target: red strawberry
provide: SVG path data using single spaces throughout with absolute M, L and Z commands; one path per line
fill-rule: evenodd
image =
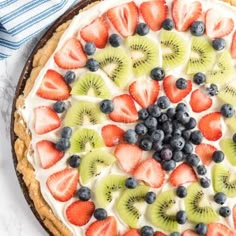
M 206 33 L 209 37 L 214 38 L 220 38 L 229 35 L 232 31 L 234 27 L 234 23 L 233 19 L 222 16 L 222 14 L 216 10 L 214 9 L 209 9 L 206 13 Z
M 55 164 L 63 157 L 64 153 L 59 151 L 55 148 L 55 144 L 51 142 L 46 140 L 43 140 L 36 143 L 36 148 L 38 153 L 41 166 L 43 169 L 47 169 L 54 165 Z
M 236 31 L 235 31 L 232 38 L 231 47 L 230 49 L 232 58 L 235 59 L 236 59 Z
M 66 83 L 61 75 L 57 72 L 53 70 L 48 70 L 45 75 L 37 92 L 37 95 L 43 98 L 53 100 L 63 100 L 67 99 L 70 95 L 70 88 Z
M 169 180 L 171 185 L 175 186 L 179 186 L 184 184 L 187 183 L 191 182 L 195 182 L 197 181 L 197 177 L 192 167 L 185 163 L 181 163 L 171 174 Z
M 213 112 L 202 117 L 199 121 L 198 126 L 200 130 L 205 138 L 211 141 L 215 141 L 222 137 L 222 120 L 221 122 L 222 117 L 220 112 Z
M 78 169 L 67 168 L 65 169 L 57 172 L 49 176 L 47 180 L 46 184 L 50 192 L 55 199 L 61 202 L 63 202 L 67 201 L 73 197 L 76 191 L 79 178 Z
M 189 3 L 189 1 L 187 0 L 174 0 L 172 6 L 172 16 L 176 26 L 176 29 L 179 31 L 186 31 L 191 25 L 194 21 L 195 21 L 201 16 L 202 12 L 202 6 L 200 2 L 196 1 Z
M 132 123 L 138 120 L 138 114 L 133 100 L 130 95 L 124 94 L 123 95 L 117 96 L 113 98 L 114 109 L 112 113 L 109 114 L 109 118 L 114 121 L 116 122 L 131 123 Z
M 192 230 L 185 230 L 182 234 L 182 236 L 197 236 L 199 235 Z
M 34 109 L 35 117 L 35 122 L 34 126 L 35 128 L 35 132 L 40 135 L 47 133 L 60 127 L 61 123 L 61 121 L 58 115 L 52 108 L 45 106 L 41 106 Z
M 158 188 L 163 184 L 165 176 L 165 173 L 162 168 L 160 164 L 152 158 L 147 158 L 149 159 L 144 160 L 135 170 L 133 174 L 135 178 L 136 178 L 143 181 L 149 186 L 154 188 Z
M 76 38 L 72 38 L 68 40 L 67 40 L 63 47 L 58 51 L 55 53 L 54 58 L 55 62 L 60 68 L 67 69 L 75 69 L 80 68 L 85 66 L 87 61 L 87 57 L 84 52 L 81 44 Z
M 67 220 L 72 224 L 78 226 L 82 226 L 88 223 L 92 216 L 95 209 L 95 206 L 93 202 L 89 201 L 83 201 L 77 200 L 79 201 L 74 202 L 68 206 L 65 213 L 66 213 Z
M 212 106 L 212 99 L 205 93 L 199 89 L 197 89 L 192 92 L 190 100 L 190 105 L 193 111 L 197 113 L 199 113 L 208 109 Z
M 167 236 L 165 234 L 159 231 L 158 231 L 153 235 L 156 236 Z
M 115 125 L 107 125 L 103 127 L 102 128 L 101 133 L 106 146 L 111 147 L 116 145 L 120 143 L 123 139 L 123 138 L 125 131 L 117 126 Z
M 142 151 L 138 146 L 129 144 L 119 144 L 116 148 L 114 152 L 115 157 L 117 158 L 118 162 L 123 170 L 128 173 L 132 173 L 133 171 L 140 162 L 142 157 Z
M 208 228 L 206 236 L 235 236 L 235 233 L 226 226 L 224 224 L 218 223 L 210 223 L 209 225 L 208 223 Z
M 94 222 L 90 225 L 86 231 L 85 235 L 88 236 L 116 236 L 118 235 L 117 230 L 117 226 L 115 218 L 111 216 L 110 216 L 103 220 L 98 220 Z
M 140 11 L 145 21 L 148 25 L 153 31 L 156 31 L 160 29 L 163 21 L 167 18 L 168 12 L 168 8 L 165 0 L 153 0 L 155 1 L 151 1 L 143 2 L 140 6 Z M 157 13 L 158 11 L 158 15 Z
M 234 227 L 236 230 L 236 204 L 235 204 L 232 211 L 233 219 L 234 223 Z
M 86 26 L 82 29 L 80 33 L 82 38 L 87 42 L 92 42 L 99 48 L 104 48 L 107 42 L 108 38 L 108 27 L 107 23 L 104 18 L 105 17 L 99 17 L 90 24 Z
M 176 103 L 180 102 L 183 98 L 184 98 L 191 92 L 192 88 L 192 83 L 189 79 L 187 82 L 187 88 L 182 90 L 178 89 L 176 86 L 176 80 L 178 79 L 171 75 L 167 77 L 166 77 L 163 82 L 163 87 L 165 92 L 167 96 L 170 100 L 171 102 Z
M 124 37 L 127 37 L 133 35 L 136 29 L 136 27 L 138 23 L 138 18 L 139 16 L 137 7 L 134 2 L 129 2 L 131 3 L 124 4 L 120 6 L 112 8 L 113 9 L 108 10 L 107 15 L 108 18 L 117 31 Z
M 141 236 L 141 235 L 138 229 L 131 229 L 127 231 L 123 236 Z
M 159 93 L 160 87 L 158 82 L 154 80 L 148 80 L 142 81 L 138 80 L 134 82 L 129 86 L 129 92 L 130 94 L 133 98 L 141 107 L 146 108 L 151 105 L 155 103 L 157 99 Z
M 212 160 L 212 156 L 213 154 L 217 149 L 213 146 L 209 144 L 202 143 L 198 145 L 197 145 L 195 149 L 196 154 L 199 156 L 204 165 L 208 165 L 210 164 Z

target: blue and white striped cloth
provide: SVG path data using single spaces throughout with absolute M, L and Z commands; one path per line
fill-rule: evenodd
M 78 0 L 0 0 L 0 60 L 8 57 L 22 45 L 48 26 L 60 16 L 69 8 L 75 3 L 80 1 Z

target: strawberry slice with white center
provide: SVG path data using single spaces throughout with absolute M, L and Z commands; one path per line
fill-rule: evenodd
M 34 109 L 35 119 L 34 125 L 35 131 L 37 134 L 41 135 L 47 133 L 60 127 L 61 123 L 61 121 L 57 113 L 51 108 L 47 106 L 41 106 Z
M 134 82 L 129 86 L 129 92 L 130 94 L 133 98 L 142 108 L 146 108 L 151 105 L 155 103 L 158 97 L 160 89 L 159 83 L 157 81 L 153 80 L 146 80 L 144 81 L 138 80 Z
M 215 141 L 221 138 L 222 136 L 222 117 L 220 112 L 213 112 L 202 117 L 199 121 L 198 125 L 199 129 L 202 133 L 205 138 L 211 141 Z
M 124 4 L 120 6 L 116 7 L 113 8 L 107 11 L 107 16 L 110 21 L 116 30 L 125 38 L 134 34 L 138 23 L 138 19 L 139 15 L 138 13 L 138 9 L 134 2 L 129 2 L 131 3 Z
M 38 90 L 37 91 L 37 95 L 43 98 L 53 100 L 64 100 L 70 97 L 70 88 L 66 83 L 63 77 L 57 72 L 53 70 L 48 70 L 44 76 L 44 77 Z
M 36 143 L 36 147 L 38 154 L 41 166 L 43 169 L 47 169 L 54 165 L 63 157 L 64 153 L 57 150 L 54 143 L 46 140 L 43 140 Z
M 187 80 L 187 85 L 186 89 L 178 89 L 176 86 L 176 81 L 178 78 L 173 77 L 175 76 L 170 75 L 165 78 L 163 82 L 163 87 L 165 92 L 167 96 L 170 100 L 173 103 L 177 103 L 181 101 L 184 98 L 191 92 L 192 88 L 192 84 L 191 80 Z
M 206 34 L 211 38 L 220 38 L 229 35 L 232 31 L 234 27 L 234 22 L 232 18 L 228 18 L 221 15 L 220 12 L 214 9 L 209 9 L 206 13 Z
M 82 38 L 87 42 L 91 42 L 95 44 L 97 48 L 104 48 L 107 42 L 108 38 L 108 25 L 104 18 L 105 17 L 99 17 L 90 24 L 86 26 L 82 29 L 80 33 Z
M 208 144 L 202 143 L 198 145 L 197 145 L 195 149 L 196 154 L 199 156 L 203 164 L 208 166 L 212 161 L 212 157 L 214 152 L 217 150 L 215 146 Z
M 236 59 L 236 31 L 235 31 L 232 37 L 231 48 L 230 49 L 231 55 L 233 59 Z
M 193 111 L 197 113 L 199 113 L 205 111 L 211 107 L 212 105 L 212 100 L 207 93 L 205 93 L 201 90 L 199 89 L 197 89 L 193 91 L 190 98 L 190 105 Z
M 209 225 L 208 223 L 208 228 L 206 236 L 235 236 L 235 233 L 225 225 L 220 223 L 210 223 Z
M 160 29 L 162 25 L 162 22 L 167 18 L 168 12 L 168 8 L 165 0 L 153 0 L 151 1 L 143 2 L 140 6 L 140 11 L 144 19 L 144 20 L 150 28 L 151 29 L 154 31 L 156 31 Z
M 169 180 L 170 184 L 177 187 L 178 186 L 182 185 L 186 183 L 194 182 L 198 181 L 197 177 L 192 167 L 189 165 L 185 163 L 181 164 L 171 173 Z
M 144 181 L 147 185 L 154 188 L 158 188 L 161 187 L 164 182 L 165 174 L 160 164 L 152 158 L 147 158 L 149 159 L 144 160 L 135 170 L 133 174 L 136 179 Z
M 117 96 L 113 98 L 114 110 L 109 115 L 109 117 L 112 121 L 126 123 L 132 123 L 138 120 L 138 114 L 133 100 L 130 95 L 124 94 L 123 95 Z
M 116 148 L 114 152 L 114 154 L 117 159 L 120 166 L 124 171 L 128 173 L 132 173 L 137 166 L 140 162 L 142 158 L 142 151 L 138 146 L 129 144 L 119 144 Z
M 179 31 L 186 31 L 191 25 L 194 21 L 195 21 L 201 16 L 202 12 L 202 7 L 201 3 L 197 1 L 191 2 L 188 1 L 190 0 L 174 0 L 172 4 L 172 16 L 175 23 L 176 29 Z
M 57 172 L 49 176 L 49 177 L 46 182 L 46 184 L 50 192 L 55 199 L 61 202 L 65 202 L 72 198 L 74 195 L 76 191 L 79 178 L 78 169 L 67 168 L 65 169 Z
M 81 68 L 85 66 L 87 61 L 87 57 L 84 52 L 81 44 L 80 41 L 75 38 L 70 38 L 70 39 L 66 41 L 66 42 L 59 51 L 56 52 L 54 56 L 55 63 L 61 68 L 66 69 L 76 69 Z

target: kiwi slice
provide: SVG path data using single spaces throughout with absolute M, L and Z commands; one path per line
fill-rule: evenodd
M 87 151 L 91 151 L 91 150 L 99 148 L 104 146 L 103 140 L 95 130 L 84 128 L 80 129 L 78 129 L 72 136 L 70 140 L 71 144 L 70 149 L 70 153 L 74 153 L 73 154 Z
M 177 67 L 181 65 L 186 62 L 187 54 L 188 52 L 187 47 L 188 43 L 181 37 L 179 33 L 166 31 L 165 30 L 161 32 L 161 34 L 160 39 L 161 43 L 163 62 L 163 68 L 166 69 L 172 69 Z
M 236 197 L 236 175 L 231 172 L 231 171 L 226 169 L 222 164 L 215 164 L 213 168 L 212 175 L 213 183 L 213 187 L 216 192 L 221 192 L 225 193 L 228 197 Z
M 102 50 L 101 50 L 96 53 L 95 58 L 99 63 L 101 68 L 108 76 L 118 87 L 123 88 L 127 85 L 129 78 L 130 72 L 132 67 L 130 58 L 125 50 L 119 47 L 119 48 L 108 47 Z
M 161 62 L 160 51 L 159 46 L 152 40 L 146 37 L 135 35 L 136 36 L 131 36 L 126 39 L 126 42 L 128 47 L 130 51 L 133 64 L 133 69 L 136 76 L 140 76 L 142 75 L 149 74 L 150 72 L 154 67 L 161 66 Z
M 228 84 L 224 86 L 220 91 L 218 95 L 218 96 L 223 102 L 231 104 L 234 106 L 236 106 L 236 86 L 235 86 Z
M 153 224 L 157 227 L 161 228 L 163 230 L 170 231 L 170 232 L 174 231 L 178 231 L 178 224 L 176 220 L 176 215 L 177 211 L 175 207 L 176 202 L 175 199 L 176 196 L 173 190 L 168 190 L 158 195 L 157 199 L 153 204 L 149 206 L 148 211 L 148 216 Z
M 73 127 L 76 126 L 89 125 L 93 125 L 102 123 L 102 121 L 106 119 L 105 115 L 101 112 L 98 104 L 90 102 L 84 101 L 80 101 L 75 103 L 68 109 L 64 120 L 65 126 L 69 126 Z
M 231 138 L 224 138 L 226 139 L 222 139 L 220 143 L 221 148 L 231 165 L 236 166 L 236 142 L 235 144 Z
M 227 125 L 231 128 L 234 133 L 236 133 L 236 117 L 231 117 L 233 118 L 227 118 L 225 121 Z
M 209 43 L 207 39 L 200 37 L 192 37 L 191 42 L 191 51 L 189 60 L 187 66 L 187 74 L 194 74 L 200 71 L 203 72 L 209 71 L 212 67 L 215 60 L 215 52 L 211 45 Z
M 100 174 L 102 169 L 105 169 L 103 168 L 113 164 L 116 160 L 116 159 L 113 155 L 101 150 L 97 149 L 84 156 L 81 160 L 80 169 L 80 174 L 82 182 L 85 184 L 91 180 L 91 178 L 92 178 Z
M 116 209 L 119 215 L 124 222 L 128 225 L 133 228 L 138 228 L 138 222 L 141 217 L 143 214 L 141 210 L 140 203 L 144 203 L 145 205 L 145 201 L 144 199 L 149 189 L 146 185 L 141 185 L 134 189 L 126 189 L 122 194 L 118 200 L 116 205 Z
M 99 207 L 105 208 L 108 204 L 112 202 L 113 198 L 113 193 L 117 192 L 123 189 L 124 189 L 125 185 L 126 176 L 118 175 L 108 175 L 110 176 L 106 176 L 97 183 L 95 191 L 95 195 L 99 205 Z
M 184 202 L 185 202 L 186 213 L 188 218 L 191 222 L 198 223 L 200 221 L 207 224 L 218 220 L 218 215 L 216 211 L 211 207 L 209 203 L 206 195 L 203 191 L 201 187 L 198 183 L 195 183 L 188 187 L 188 193 L 186 197 Z
M 207 83 L 215 83 L 213 84 L 223 85 L 229 81 L 232 77 L 234 73 L 234 68 L 233 61 L 229 52 L 227 51 L 223 51 L 223 52 L 217 55 L 217 59 L 212 69 L 207 75 Z
M 94 97 L 103 98 L 109 98 L 112 96 L 111 95 L 104 81 L 100 75 L 93 73 L 87 73 L 83 75 L 82 75 L 73 86 L 71 92 L 72 95 L 92 96 Z

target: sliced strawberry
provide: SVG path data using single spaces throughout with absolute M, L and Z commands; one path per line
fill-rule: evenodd
M 153 31 L 156 31 L 160 29 L 163 21 L 167 18 L 168 12 L 168 8 L 165 0 L 154 0 L 150 1 L 144 2 L 140 5 L 140 11 L 144 19 L 144 20 Z M 158 15 L 157 13 L 158 11 Z
M 92 42 L 99 48 L 104 48 L 106 45 L 108 38 L 108 26 L 106 21 L 105 21 L 104 17 L 99 17 L 90 24 L 86 26 L 82 29 L 80 33 L 82 38 L 87 42 Z
M 72 224 L 78 226 L 82 226 L 88 223 L 94 213 L 95 207 L 94 203 L 90 201 L 83 201 L 77 200 L 79 201 L 74 202 L 68 206 L 65 213 L 66 213 L 67 220 Z
M 72 38 L 68 40 L 67 40 L 63 47 L 58 51 L 55 53 L 54 58 L 55 62 L 60 68 L 67 69 L 75 69 L 84 67 L 87 61 L 87 57 L 84 52 L 81 43 L 76 38 Z
M 110 216 L 103 220 L 98 220 L 94 222 L 90 225 L 86 231 L 85 235 L 88 236 L 116 236 L 118 235 L 117 230 L 117 226 L 115 218 L 111 216 Z
M 182 234 L 182 236 L 197 236 L 199 235 L 192 230 L 185 230 Z
M 114 121 L 116 122 L 131 123 L 132 123 L 138 120 L 138 114 L 133 100 L 130 95 L 124 94 L 123 95 L 117 96 L 113 98 L 114 109 L 112 113 L 109 114 L 109 118 Z
M 206 13 L 206 33 L 209 37 L 214 38 L 220 38 L 229 35 L 232 31 L 234 27 L 234 23 L 233 19 L 222 16 L 222 14 L 220 14 L 220 12 L 214 9 L 209 9 Z
M 201 3 L 197 1 L 191 2 L 190 2 L 187 0 L 174 0 L 172 4 L 172 16 L 176 26 L 176 29 L 179 31 L 186 31 L 191 25 L 194 21 L 195 21 L 201 16 L 202 12 L 202 7 Z
M 141 236 L 140 231 L 137 229 L 131 229 L 127 231 L 123 236 Z
M 52 108 L 45 106 L 41 106 L 34 109 L 35 119 L 34 128 L 35 126 L 35 132 L 40 135 L 47 133 L 60 127 L 61 123 L 61 121 L 58 115 Z
M 116 145 L 120 143 L 123 139 L 123 138 L 125 131 L 117 126 L 115 125 L 107 125 L 103 127 L 102 128 L 102 132 L 101 130 L 102 136 L 106 146 L 111 147 Z
M 114 152 L 114 154 L 117 159 L 119 164 L 124 171 L 128 173 L 132 173 L 133 171 L 140 162 L 142 158 L 142 151 L 138 146 L 129 144 L 119 144 L 116 148 Z
M 64 153 L 59 151 L 55 148 L 55 144 L 51 142 L 46 140 L 43 140 L 36 143 L 36 147 L 38 154 L 40 162 L 40 164 L 43 169 L 47 169 L 54 165 L 55 164 L 63 157 Z
M 192 88 L 192 83 L 189 79 L 187 82 L 187 88 L 182 90 L 178 89 L 176 86 L 176 81 L 178 78 L 173 77 L 175 76 L 170 75 L 165 78 L 163 82 L 163 87 L 165 92 L 167 96 L 170 100 L 171 102 L 176 103 L 180 102 L 183 98 L 184 98 L 191 92 Z
M 48 70 L 44 76 L 44 77 L 38 90 L 37 91 L 37 95 L 43 98 L 53 100 L 64 100 L 70 97 L 70 88 L 66 83 L 62 76 L 57 72 L 53 70 Z
M 208 223 L 208 228 L 206 236 L 235 236 L 235 233 L 226 226 L 224 224 L 218 223 L 210 223 L 209 225 Z
M 147 158 L 149 159 L 144 160 L 135 170 L 133 174 L 136 179 L 144 181 L 148 186 L 155 188 L 157 188 L 161 187 L 164 181 L 165 175 L 165 173 L 162 168 L 160 164 L 152 158 Z
M 213 112 L 202 117 L 199 121 L 198 126 L 200 130 L 205 138 L 211 141 L 215 141 L 221 138 L 222 136 L 222 117 L 220 112 Z
M 155 103 L 157 99 L 159 93 L 160 87 L 158 82 L 154 80 L 148 80 L 142 81 L 138 80 L 134 82 L 129 86 L 129 92 L 130 94 L 133 98 L 141 107 L 146 108 L 151 105 Z
M 76 191 L 79 178 L 78 169 L 67 168 L 65 169 L 57 172 L 49 176 L 47 180 L 46 184 L 50 192 L 55 199 L 61 202 L 63 202 L 67 201 L 73 197 Z
M 236 204 L 235 204 L 232 211 L 233 219 L 234 223 L 234 227 L 236 230 Z
M 155 232 L 154 236 L 167 236 L 165 234 L 159 231 Z
M 236 59 L 236 31 L 235 31 L 232 37 L 231 48 L 230 49 L 232 58 L 235 59 Z
M 124 4 L 120 6 L 112 8 L 113 9 L 108 10 L 107 15 L 108 18 L 117 31 L 124 37 L 127 37 L 133 35 L 136 29 L 136 27 L 138 23 L 138 18 L 139 16 L 137 7 L 134 2 L 129 2 L 131 3 Z
M 181 163 L 171 174 L 169 180 L 170 184 L 174 186 L 178 186 L 182 185 L 186 183 L 192 182 L 196 182 L 197 181 L 197 177 L 192 167 L 185 163 Z
M 198 145 L 197 145 L 195 149 L 196 154 L 200 157 L 201 160 L 204 165 L 208 165 L 210 164 L 212 160 L 212 156 L 213 154 L 217 149 L 213 146 L 209 144 L 202 143 Z
M 205 93 L 202 90 L 198 89 L 197 89 L 192 92 L 190 100 L 190 105 L 193 111 L 197 113 L 203 112 L 204 111 L 208 109 L 212 106 L 212 99 Z

